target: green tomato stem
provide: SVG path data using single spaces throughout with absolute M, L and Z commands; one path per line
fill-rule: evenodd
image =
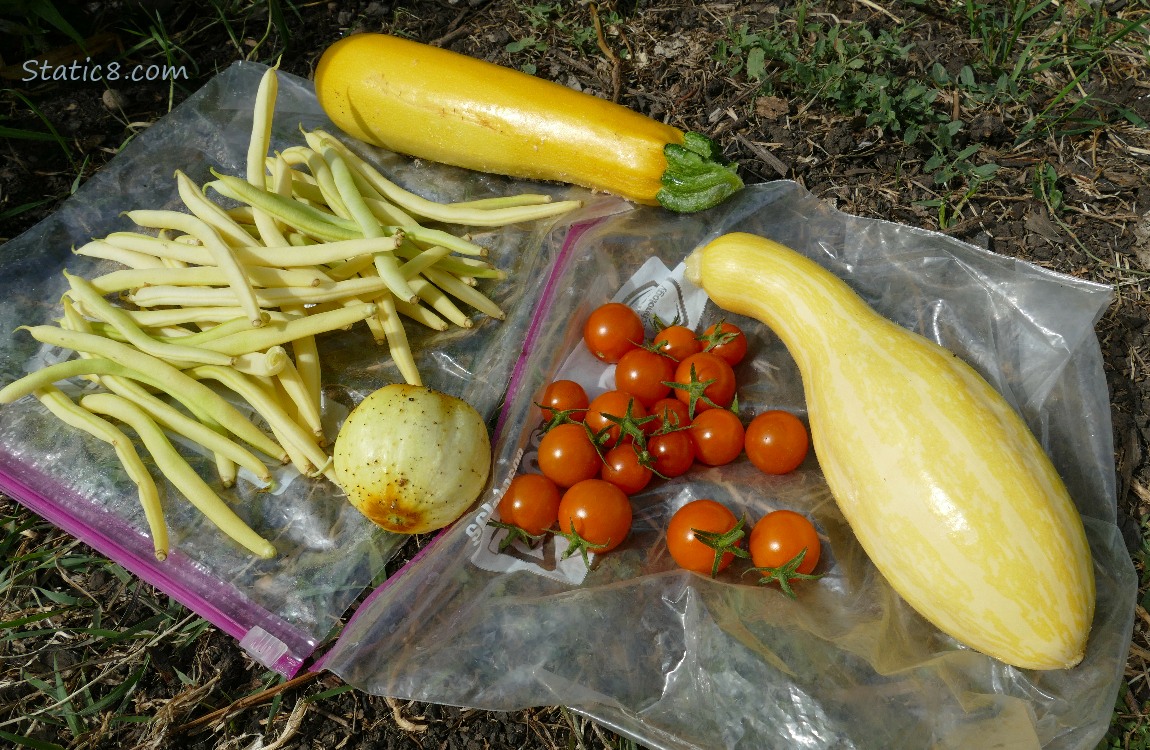
M 798 572 L 808 550 L 805 546 L 797 555 L 783 565 L 776 567 L 759 567 L 751 568 L 747 571 L 762 574 L 758 583 L 765 585 L 773 581 L 778 583 L 783 593 L 794 600 L 797 596 L 791 585 L 791 581 L 798 580 L 817 580 L 824 574 L 810 574 Z
M 691 528 L 692 533 L 698 541 L 714 550 L 714 555 L 711 573 L 712 579 L 717 576 L 722 559 L 727 553 L 743 558 L 747 558 L 751 555 L 739 545 L 745 534 L 744 530 L 746 519 L 744 518 L 739 520 L 735 527 L 725 532 L 713 532 Z

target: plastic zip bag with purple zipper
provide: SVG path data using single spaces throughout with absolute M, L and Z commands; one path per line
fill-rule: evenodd
M 136 490 L 110 446 L 55 419 L 33 396 L 0 407 L 0 489 L 189 607 L 238 640 L 257 661 L 287 676 L 295 673 L 341 622 L 341 617 L 408 537 L 383 532 L 358 514 L 327 479 L 309 479 L 288 466 L 273 465 L 274 483 L 266 489 L 242 470 L 234 487 L 220 493 L 241 517 L 279 549 L 276 558 L 262 561 L 229 540 L 169 487 L 162 492 L 173 552 L 157 562 Z M 0 247 L 0 384 L 6 385 L 34 369 L 73 356 L 71 352 L 39 344 L 17 326 L 54 323 L 62 315 L 60 297 L 68 287 L 63 270 L 88 278 L 124 267 L 117 263 L 73 254 L 70 249 L 118 230 L 137 229 L 121 213 L 129 209 L 182 208 L 173 174 L 179 168 L 200 184 L 212 179 L 208 169 L 243 175 L 256 91 L 266 66 L 237 62 L 138 137 L 42 223 Z M 504 321 L 476 315 L 474 329 L 437 332 L 412 324 L 407 328 L 425 385 L 467 400 L 486 418 L 494 418 L 532 315 L 550 260 L 545 246 L 546 220 L 493 229 L 474 228 L 473 239 L 490 250 L 489 260 L 508 273 L 505 281 L 482 280 L 483 289 L 508 314 Z M 348 408 L 384 383 L 403 381 L 388 353 L 361 325 L 321 336 L 325 432 L 330 444 Z M 381 168 L 395 180 L 436 201 L 464 201 L 546 189 L 380 153 Z M 310 82 L 280 72 L 271 144 L 273 151 L 304 143 L 299 128 L 335 130 L 319 108 Z M 214 461 L 182 444 L 181 448 L 204 478 L 213 480 Z M 77 378 L 59 385 L 79 394 L 87 382 Z
M 1005 258 L 940 234 L 843 214 L 792 182 L 755 185 L 704 215 L 678 216 L 642 208 L 579 226 L 567 234 L 501 412 L 493 489 L 481 505 L 368 597 L 320 665 L 364 690 L 394 697 L 497 710 L 564 704 L 649 747 L 669 750 L 803 748 L 948 748 L 999 747 L 1092 750 L 1107 728 L 1125 662 L 1137 588 L 1133 568 L 1116 524 L 1115 481 L 1107 389 L 1094 324 L 1111 299 L 1110 289 Z M 691 249 L 732 230 L 764 235 L 811 257 L 844 279 L 883 315 L 955 351 L 979 370 L 1021 412 L 1054 460 L 1085 519 L 1098 585 L 1097 609 L 1085 659 L 1072 670 L 1040 672 L 1017 669 L 962 646 L 930 625 L 899 598 L 866 558 L 827 489 L 815 459 L 786 476 L 765 476 L 744 457 L 726 466 L 695 469 L 670 481 L 656 480 L 632 498 L 634 521 L 628 540 L 585 567 L 578 555 L 562 561 L 562 539 L 499 552 L 500 535 L 486 524 L 512 476 L 535 469 L 541 392 L 556 377 L 576 377 L 593 396 L 610 386 L 609 373 L 581 358 L 581 323 L 595 307 L 612 299 L 628 301 L 648 320 L 679 315 L 698 331 L 722 316 L 746 330 L 751 350 L 737 368 L 740 411 L 750 414 L 777 407 L 805 416 L 802 384 L 794 361 L 775 335 L 755 321 L 697 304 L 696 292 L 674 272 Z M 673 511 L 701 496 L 716 499 L 753 521 L 771 509 L 790 508 L 811 517 L 825 540 L 819 581 L 801 581 L 797 600 L 728 571 L 715 579 L 677 568 L 663 538 Z

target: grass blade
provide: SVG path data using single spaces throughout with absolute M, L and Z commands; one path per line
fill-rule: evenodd
M 14 89 L 5 89 L 4 93 L 14 96 L 30 109 L 35 116 L 45 125 L 49 132 L 48 134 L 28 135 L 37 131 L 22 131 L 25 139 L 44 140 L 49 140 L 57 143 L 74 169 L 76 164 L 68 141 L 62 137 L 55 127 L 39 108 L 23 93 Z
M 64 746 L 51 742 L 27 737 L 0 730 L 0 739 L 12 742 L 16 747 L 29 748 L 32 750 L 67 750 Z

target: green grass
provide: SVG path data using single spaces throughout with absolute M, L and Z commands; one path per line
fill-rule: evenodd
M 300 17 L 300 11 L 294 3 L 281 0 L 264 0 L 260 3 L 249 0 L 209 0 L 214 19 L 197 30 L 196 36 L 211 33 L 215 25 L 221 25 L 240 59 L 272 62 L 286 52 L 292 42 L 291 23 Z
M 728 37 L 717 46 L 716 59 L 732 75 L 743 73 L 752 81 L 759 82 L 763 93 L 793 97 L 801 110 L 816 104 L 832 107 L 842 112 L 866 111 L 866 126 L 876 125 L 890 133 L 902 133 L 908 141 L 913 141 L 923 127 L 937 123 L 940 118 L 933 105 L 940 91 L 913 78 L 880 72 L 907 61 L 912 45 L 900 41 L 901 29 L 872 31 L 863 25 L 829 24 L 820 16 L 811 16 L 807 5 L 801 2 L 769 28 L 757 31 L 744 24 L 729 29 Z
M 172 70 L 190 66 L 196 74 L 199 70 L 194 58 L 169 32 L 162 13 L 158 10 L 145 12 L 143 22 L 136 22 L 124 31 L 137 40 L 125 50 L 123 57 L 153 60 L 158 64 Z M 173 75 L 168 82 L 168 111 L 175 105 L 177 81 Z
M 68 43 L 85 49 L 91 37 L 115 33 L 124 46 L 115 52 L 92 53 L 102 63 L 118 62 L 121 72 L 136 64 L 170 72 L 165 79 L 168 111 L 196 86 L 196 82 L 214 71 L 201 65 L 203 46 L 217 46 L 222 33 L 235 49 L 235 58 L 273 63 L 283 55 L 292 36 L 291 23 L 299 18 L 298 6 L 290 0 L 209 0 L 205 8 L 192 11 L 177 4 L 164 11 L 145 4 L 131 12 L 88 19 L 88 27 L 77 28 L 59 11 L 66 5 L 50 0 L 0 0 L 0 32 L 22 40 L 22 49 L 5 62 L 11 65 L 25 59 L 40 58 Z M 67 162 L 56 171 L 69 171 L 71 179 L 56 194 L 0 207 L 0 220 L 10 221 L 67 197 L 96 169 L 130 142 L 149 123 L 133 122 L 122 113 L 112 112 L 125 128 L 114 149 L 101 145 L 97 151 L 61 134 L 58 124 L 38 106 L 20 81 L 0 92 L 14 110 L 30 115 L 38 124 L 29 124 L 27 116 L 16 125 L 11 115 L 0 114 L 0 137 L 14 143 L 26 142 L 29 148 L 53 147 Z M 133 84 L 123 80 L 117 85 L 129 89 Z
M 1127 18 L 1110 17 L 1100 3 L 1015 0 L 1000 3 L 962 0 L 963 18 L 973 46 L 970 62 L 954 74 L 937 62 L 927 68 L 916 54 L 915 16 L 873 28 L 864 24 L 835 22 L 813 2 L 799 2 L 780 12 L 774 24 L 763 28 L 732 24 L 715 49 L 714 58 L 727 75 L 742 76 L 758 84 L 761 92 L 790 98 L 802 110 L 817 106 L 845 114 L 862 113 L 865 128 L 876 128 L 884 138 L 923 149 L 922 169 L 938 187 L 939 197 L 919 203 L 939 210 L 939 224 L 945 228 L 971 197 L 993 183 L 999 167 L 969 135 L 967 121 L 954 117 L 950 104 L 954 95 L 973 108 L 1001 112 L 1005 120 L 1018 123 L 1015 149 L 1034 139 L 1074 136 L 1123 123 L 1145 128 L 1148 124 L 1130 110 L 1117 108 L 1093 92 L 1104 83 L 1102 69 L 1119 70 L 1124 67 L 1116 58 L 1127 55 L 1147 60 L 1146 30 L 1150 12 Z M 906 7 L 925 6 L 927 0 L 907 0 Z
M 0 653 L 11 655 L 31 650 L 34 659 L 4 659 L 0 681 L 22 686 L 16 705 L 25 707 L 0 724 L 0 736 L 23 747 L 46 748 L 58 746 L 35 739 L 29 727 L 46 727 L 77 741 L 89 732 L 93 723 L 104 718 L 112 724 L 148 720 L 132 704 L 133 689 L 151 667 L 147 649 L 160 642 L 174 645 L 175 651 L 192 648 L 203 631 L 200 618 L 188 614 L 179 604 L 140 597 L 134 600 L 142 605 L 138 619 L 121 620 L 123 613 L 110 610 L 86 589 L 97 578 L 128 593 L 141 587 L 124 569 L 52 529 L 51 525 L 5 506 L 10 512 L 0 518 L 0 556 L 5 561 L 0 569 L 0 637 Z
M 147 735 L 147 726 L 169 702 L 191 713 L 176 716 L 176 725 L 229 706 L 233 709 L 222 726 L 203 725 L 185 736 L 199 747 L 212 746 L 212 734 L 252 738 L 243 728 L 257 718 L 272 738 L 299 717 L 345 714 L 352 687 L 337 680 L 306 679 L 292 691 L 280 691 L 288 681 L 273 672 L 253 667 L 246 685 L 211 688 L 218 666 L 202 653 L 211 624 L 135 578 L 122 568 L 8 501 L 0 500 L 0 689 L 5 690 L 5 711 L 0 712 L 0 746 L 41 750 L 118 746 L 123 737 Z M 616 737 L 593 722 L 562 708 L 540 709 L 536 723 L 544 742 L 530 747 L 641 750 L 633 741 Z M 158 685 L 162 673 L 167 673 L 168 688 Z M 357 695 L 352 701 L 384 700 Z M 594 738 L 595 745 L 585 744 L 583 738 Z
M 598 34 L 593 21 L 586 10 L 574 4 L 558 2 L 550 3 L 517 3 L 520 14 L 525 18 L 526 31 L 505 45 L 505 50 L 515 56 L 528 58 L 518 64 L 520 69 L 530 74 L 537 74 L 537 66 L 534 61 L 551 47 L 547 39 L 554 38 L 585 54 L 598 55 Z M 596 10 L 599 22 L 606 35 L 608 28 L 622 22 L 622 16 L 614 9 L 603 7 Z M 623 47 L 616 53 L 623 58 L 627 57 L 627 49 Z
M 20 40 L 23 56 L 28 58 L 49 46 L 48 37 L 54 34 L 59 35 L 69 40 L 82 48 L 85 42 L 83 36 L 61 12 L 57 4 L 51 0 L 0 0 L 0 32 L 9 34 L 11 39 Z
M 885 138 L 902 140 L 906 145 L 928 144 L 924 169 L 949 195 L 921 203 L 938 209 L 940 225 L 946 226 L 950 217 L 996 171 L 994 163 L 976 161 L 980 146 L 958 146 L 965 122 L 952 120 L 947 108 L 939 102 L 948 97 L 949 76 L 941 66 L 934 66 L 931 76 L 914 75 L 912 61 L 913 44 L 906 24 L 873 29 L 861 24 L 832 23 L 822 14 L 812 13 L 813 6 L 802 2 L 780 15 L 771 27 L 755 30 L 746 25 L 732 26 L 715 51 L 715 59 L 731 76 L 743 75 L 760 86 L 761 93 L 789 98 L 802 111 L 818 106 L 844 114 L 865 113 L 863 127 L 877 129 Z
M 12 97 L 20 101 L 44 126 L 45 130 L 41 131 L 9 127 L 0 125 L 0 137 L 18 141 L 47 142 L 55 143 L 73 166 L 77 166 L 76 160 L 71 144 L 59 132 L 53 123 L 32 100 L 23 93 L 14 89 L 4 89 L 1 93 Z

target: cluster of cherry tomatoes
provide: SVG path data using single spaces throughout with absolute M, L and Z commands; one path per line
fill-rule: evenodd
M 751 559 L 753 567 L 746 571 L 759 573 L 759 583 L 777 582 L 788 596 L 795 597 L 792 583 L 798 580 L 819 578 L 813 572 L 821 556 L 821 543 L 814 525 L 804 516 L 791 510 L 781 509 L 768 512 L 753 526 L 749 535 L 745 535 L 745 521 L 739 518 L 726 506 L 712 499 L 705 498 L 688 502 L 677 510 L 669 522 L 666 539 L 669 553 L 680 567 L 713 576 L 730 566 L 736 557 Z M 746 536 L 746 547 L 741 546 Z
M 500 527 L 508 530 L 503 546 L 525 535 L 530 542 L 555 529 L 569 540 L 568 553 L 607 552 L 620 544 L 629 533 L 632 517 L 629 497 L 643 490 L 653 479 L 683 476 L 696 462 L 710 466 L 726 465 L 745 452 L 751 462 L 765 473 L 782 474 L 796 469 L 806 457 L 810 446 L 805 426 L 789 411 L 769 411 L 758 414 L 745 427 L 737 410 L 735 367 L 747 353 L 747 338 L 737 325 L 722 321 L 707 328 L 701 336 L 683 325 L 666 325 L 648 342 L 640 316 L 622 303 L 606 303 L 593 311 L 584 325 L 583 342 L 598 360 L 615 365 L 615 388 L 590 399 L 582 386 L 568 379 L 550 382 L 539 403 L 545 426 L 538 452 L 539 473 L 515 476 L 499 506 Z M 720 560 L 748 554 L 723 536 L 720 550 L 704 532 L 703 541 L 689 540 L 710 551 L 705 570 L 717 572 Z M 720 531 L 742 538 L 741 525 Z M 710 532 L 719 530 L 688 525 L 687 530 Z M 817 560 L 817 552 L 805 558 L 811 567 Z

